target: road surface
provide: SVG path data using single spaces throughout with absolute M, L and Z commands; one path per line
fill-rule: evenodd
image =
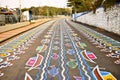
M 1 74 L 0 80 L 24 80 L 25 76 L 25 74 L 29 75 L 34 80 L 97 80 L 96 74 L 94 72 L 95 68 L 99 68 L 98 72 L 99 72 L 101 77 L 110 80 L 120 79 L 120 65 L 115 64 L 114 61 L 117 59 L 115 58 L 106 57 L 106 53 L 107 55 L 108 53 L 101 51 L 101 48 L 99 48 L 88 39 L 85 36 L 82 31 L 81 27 L 86 27 L 84 26 L 73 22 L 67 19 L 68 20 L 62 19 L 58 20 L 50 21 L 29 31 L 28 31 L 20 36 L 17 37 L 5 45 L 2 46 L 0 50 L 0 54 L 4 53 L 7 55 L 2 56 L 0 64 L 0 68 Z M 111 76 L 113 77 L 111 79 L 110 75 Z

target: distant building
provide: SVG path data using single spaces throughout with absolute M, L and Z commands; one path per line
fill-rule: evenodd
M 22 12 L 23 20 L 24 21 L 28 21 L 32 20 L 32 12 L 28 10 L 29 11 L 26 11 Z
M 6 11 L 4 12 L 0 12 L 1 17 L 2 15 L 2 20 L 3 22 L 8 23 L 15 23 L 19 20 L 17 20 L 17 15 L 15 15 L 15 13 L 11 11 Z M 4 20 L 5 21 L 3 21 L 3 20 Z

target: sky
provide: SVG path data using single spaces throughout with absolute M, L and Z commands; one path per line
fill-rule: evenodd
M 30 8 L 32 6 L 38 7 L 39 6 L 52 6 L 56 7 L 65 8 L 67 4 L 67 0 L 21 0 L 21 8 Z M 20 0 L 0 0 L 0 6 L 5 7 L 7 6 L 9 8 L 19 8 L 20 4 Z

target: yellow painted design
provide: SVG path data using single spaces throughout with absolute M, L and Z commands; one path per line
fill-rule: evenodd
M 107 46 L 112 46 L 112 44 L 107 44 Z
M 5 53 L 0 53 L 0 57 L 6 57 L 8 55 Z
M 115 47 L 113 47 L 113 50 L 119 50 L 119 48 Z
M 73 34 L 73 36 L 77 36 L 77 34 Z
M 46 35 L 43 37 L 47 38 L 50 36 Z
M 110 73 L 107 75 L 103 76 L 103 79 L 106 80 L 116 80 L 114 76 Z
M 13 48 L 17 48 L 17 46 L 13 46 Z
M 12 52 L 12 50 L 5 50 L 8 52 Z

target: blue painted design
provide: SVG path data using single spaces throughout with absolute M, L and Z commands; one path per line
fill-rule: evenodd
M 101 75 L 104 76 L 109 74 L 109 72 L 104 71 L 100 71 Z
M 68 70 L 67 64 L 64 64 L 65 72 L 66 75 L 65 80 L 70 80 L 70 78 L 69 75 L 70 77 Z M 63 51 L 64 55 L 63 53 L 64 61 L 66 63 L 67 63 L 66 54 L 65 55 L 66 51 L 64 45 L 61 46 L 63 46 L 62 49 L 63 47 Z M 64 43 L 65 39 L 62 34 L 61 36 L 63 39 L 63 44 L 65 44 L 65 41 Z M 61 30 L 66 30 L 64 28 Z M 66 32 L 64 31 L 63 31 L 64 33 Z
M 44 79 L 42 80 L 46 80 L 48 76 L 47 70 L 49 72 L 48 68 L 50 65 L 50 63 L 51 57 L 49 57 L 48 60 L 47 67 L 46 65 L 45 71 L 46 71 L 44 75 Z M 55 32 L 52 39 L 50 40 L 53 42 L 54 42 L 55 33 L 57 32 Z M 50 51 L 50 55 L 48 56 L 53 56 L 52 55 L 52 48 Z M 52 43 L 52 46 L 50 47 L 53 47 L 54 43 Z M 56 30 L 56 27 L 55 28 Z M 57 45 L 57 47 L 58 47 L 58 46 Z
M 71 44 L 70 43 L 66 43 L 65 46 L 67 47 L 71 47 Z
M 59 73 L 58 68 L 55 67 L 55 65 L 50 66 L 50 68 L 52 69 L 48 70 L 48 74 L 49 74 L 53 77 L 54 77 Z
M 84 75 L 82 70 L 81 69 L 81 65 L 79 64 L 79 60 L 76 54 L 74 54 L 74 57 L 76 61 L 78 64 L 78 69 L 80 74 L 82 78 L 82 80 L 85 80 L 85 75 Z M 71 40 L 72 40 L 72 36 L 71 38 L 70 33 L 69 30 L 67 34 L 69 35 L 70 39 Z M 72 49 L 74 49 L 73 44 L 72 45 Z M 70 41 L 71 43 L 73 42 L 71 41 Z M 75 43 L 74 44 L 75 46 Z
M 94 52 L 86 51 L 87 54 L 90 54 Z
M 41 69 L 45 66 L 43 64 L 45 63 L 46 57 L 48 53 L 48 47 L 46 51 L 45 50 L 44 58 L 40 66 L 39 67 L 38 72 L 37 72 L 35 80 L 39 80 L 41 71 L 43 70 Z M 47 76 L 47 72 L 44 74 L 46 75 L 45 78 L 46 80 Z M 49 65 L 50 64 L 50 60 L 48 60 Z M 55 35 L 52 35 L 51 40 L 52 38 L 52 37 Z M 47 45 L 50 46 L 50 43 Z M 48 67 L 48 66 L 47 65 L 47 67 Z M 47 71 L 47 70 L 46 69 L 46 71 Z
M 58 60 L 58 70 L 62 69 L 61 68 L 61 55 L 60 57 L 61 53 L 60 51 L 61 51 L 59 48 L 58 53 L 58 57 L 59 55 Z M 58 74 L 58 80 L 61 80 L 61 74 Z M 60 46 L 60 43 L 57 45 Z M 59 38 L 57 39 L 60 39 L 60 35 Z
M 71 55 L 75 53 L 76 52 L 72 49 L 70 49 L 66 52 L 70 55 Z
M 60 66 L 61 64 L 60 58 L 61 59 L 60 55 L 60 51 L 59 49 L 59 53 L 58 56 L 59 54 L 58 61 L 58 70 L 62 67 Z M 61 80 L 61 76 L 62 75 L 58 74 L 58 80 Z
M 43 44 L 47 43 L 46 42 L 46 39 L 44 39 L 40 42 Z
M 83 62 L 86 66 L 86 67 L 90 74 L 89 74 L 93 79 L 94 80 L 95 80 L 95 78 L 92 72 L 90 67 L 83 57 L 80 53 L 82 50 L 78 49 L 79 50 L 79 54 L 81 57 Z

